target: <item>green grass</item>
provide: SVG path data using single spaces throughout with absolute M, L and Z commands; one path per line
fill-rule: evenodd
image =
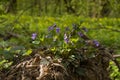
M 22 16 L 17 19 L 16 19 L 17 17 L 10 15 L 2 15 L 1 17 L 0 15 L 0 20 L 2 23 L 2 20 L 7 20 L 2 24 L 0 24 L 1 33 L 5 34 L 5 31 L 8 31 L 14 29 L 14 32 L 20 34 L 22 34 L 24 38 L 24 34 L 25 35 L 29 36 L 25 38 L 28 38 L 32 35 L 29 35 L 33 32 L 35 32 L 39 34 L 43 34 L 47 32 L 47 28 L 52 25 L 54 24 L 58 24 L 56 25 L 61 28 L 62 31 L 66 26 L 70 26 L 68 27 L 72 28 L 72 24 L 74 24 L 74 23 L 79 25 L 80 28 L 84 27 L 88 28 L 89 31 L 86 33 L 89 37 L 93 39 L 97 39 L 99 41 L 103 44 L 107 46 L 118 46 L 119 48 L 120 40 L 120 36 L 119 38 L 120 32 L 120 19 L 118 18 L 102 18 L 96 19 L 98 18 L 89 18 L 79 17 L 68 15 L 63 16 L 59 17 L 47 17 L 49 16 L 41 17 L 34 17 L 26 16 Z M 114 30 L 119 30 L 119 32 L 118 32 Z
M 98 18 L 100 19 L 94 18 L 89 18 L 79 17 L 67 15 L 59 17 L 46 17 L 48 16 L 42 17 L 34 17 L 26 16 L 22 16 L 17 19 L 16 19 L 17 17 L 10 15 L 2 15 L 1 17 L 0 15 L 0 20 L 2 23 L 2 20 L 7 20 L 4 23 L 0 24 L 0 27 L 1 31 L 0 33 L 3 33 L 4 35 L 5 31 L 8 31 L 14 29 L 14 32 L 20 34 L 24 35 L 28 35 L 30 38 L 30 33 L 35 32 L 41 34 L 45 33 L 46 31 L 47 33 L 47 28 L 52 25 L 55 24 L 63 30 L 66 26 L 69 26 L 71 28 L 73 23 L 78 24 L 80 28 L 85 27 L 89 29 L 89 31 L 85 34 L 89 35 L 89 37 L 93 39 L 97 39 L 99 41 L 103 44 L 109 46 L 114 46 L 112 45 L 120 46 L 117 44 L 120 44 L 120 36 L 119 38 L 120 30 L 120 19 L 114 18 Z M 113 30 L 119 30 L 119 32 L 115 31 Z M 13 21 L 16 20 L 15 22 Z M 28 34 L 27 32 L 28 30 Z

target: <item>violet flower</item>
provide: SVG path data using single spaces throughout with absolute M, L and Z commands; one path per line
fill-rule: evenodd
M 93 42 L 97 48 L 99 45 L 100 45 L 98 41 L 94 40 L 93 41 Z
M 31 37 L 33 41 L 34 40 L 36 39 L 37 33 L 33 33 Z
M 64 35 L 64 39 L 65 43 L 68 43 L 69 41 L 69 39 L 66 33 Z
M 58 33 L 60 32 L 60 28 L 57 27 L 56 30 L 57 34 Z
M 53 25 L 48 27 L 48 31 L 49 31 L 53 30 L 56 26 L 56 24 Z
M 78 35 L 81 37 L 85 36 L 84 35 L 83 33 L 79 32 L 78 31 Z
M 51 25 L 49 28 L 48 26 L 48 31 L 50 31 L 54 29 L 53 25 L 52 27 Z

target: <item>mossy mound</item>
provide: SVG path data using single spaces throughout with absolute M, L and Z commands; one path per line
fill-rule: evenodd
M 94 57 L 90 58 L 80 61 L 77 60 L 79 59 L 74 60 L 77 64 L 77 66 L 74 65 L 67 60 L 69 59 L 59 59 L 55 60 L 54 58 L 56 57 L 52 56 L 44 56 L 44 57 L 37 53 L 31 56 L 26 57 L 18 63 L 15 65 L 11 66 L 10 70 L 7 71 L 3 73 L 1 71 L 1 80 L 110 80 L 109 77 L 109 73 L 108 69 L 109 65 L 109 60 L 110 60 L 107 56 L 99 54 Z M 68 61 L 69 63 L 66 67 L 65 65 Z M 79 57 L 79 54 L 78 55 Z

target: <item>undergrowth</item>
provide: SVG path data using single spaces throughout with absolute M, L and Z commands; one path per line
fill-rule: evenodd
M 119 47 L 120 41 L 120 36 L 119 38 L 120 31 L 119 26 L 120 28 L 120 19 L 114 18 L 98 18 L 100 19 L 95 18 L 89 19 L 91 18 L 78 17 L 72 16 L 66 15 L 68 16 L 56 17 L 57 18 L 51 17 L 35 17 L 25 16 L 17 17 L 10 15 L 4 16 L 6 15 L 1 15 L 0 18 L 0 65 L 0 69 L 7 68 L 13 64 L 17 63 L 17 61 L 23 58 L 20 56 L 26 56 L 30 55 L 33 51 L 35 49 L 46 49 L 46 48 L 53 52 L 53 55 L 57 56 L 55 57 L 57 58 L 61 56 L 64 58 L 69 58 L 74 61 L 75 58 L 77 58 L 77 56 L 71 54 L 74 52 L 74 49 L 79 48 L 88 49 L 88 52 L 85 53 L 90 53 L 92 54 L 88 54 L 84 57 L 90 58 L 95 56 L 94 53 L 97 50 L 90 46 L 88 46 L 88 44 L 92 44 L 95 47 L 99 47 L 101 43 L 104 46 L 102 47 L 106 47 L 110 50 L 112 50 L 115 52 L 112 54 L 117 54 L 119 53 L 120 45 Z M 110 67 L 111 65 L 113 71 L 110 76 L 112 77 L 119 76 L 119 74 L 118 72 L 115 76 L 116 69 L 114 65 L 110 64 Z M 84 34 L 89 36 L 88 37 L 93 40 L 84 40 L 81 38 Z M 43 54 L 44 54 L 44 52 L 40 52 Z

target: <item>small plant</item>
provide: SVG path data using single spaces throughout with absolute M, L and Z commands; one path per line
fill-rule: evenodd
M 110 72 L 111 72 L 110 76 L 112 80 L 119 80 L 120 78 L 120 73 L 117 67 L 116 65 L 115 67 L 115 65 L 111 60 L 110 65 Z

